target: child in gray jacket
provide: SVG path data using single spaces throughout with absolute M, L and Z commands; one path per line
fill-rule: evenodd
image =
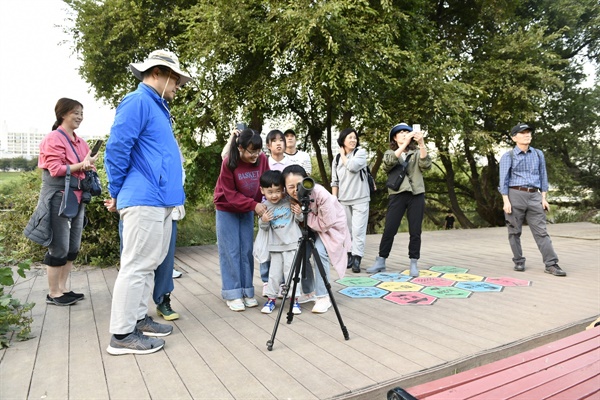
M 266 293 L 268 300 L 260 312 L 268 314 L 274 310 L 276 298 L 279 290 L 280 284 L 283 280 L 287 281 L 294 258 L 301 233 L 300 229 L 296 221 L 302 218 L 302 215 L 298 216 L 291 212 L 290 200 L 284 190 L 284 181 L 280 171 L 269 170 L 264 172 L 260 178 L 260 188 L 265 200 L 267 211 L 260 216 L 259 223 L 259 232 L 255 241 L 255 255 L 259 262 L 265 261 L 267 250 L 271 263 Z M 293 314 L 300 314 L 301 310 L 297 296 L 294 298 Z

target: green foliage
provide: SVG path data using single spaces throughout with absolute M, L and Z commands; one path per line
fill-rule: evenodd
M 31 332 L 31 324 L 33 320 L 31 316 L 31 311 L 36 303 L 28 303 L 22 304 L 19 299 L 13 298 L 10 293 L 5 293 L 5 287 L 12 287 L 15 283 L 13 276 L 13 266 L 15 262 L 13 258 L 5 255 L 4 247 L 0 244 L 0 348 L 9 347 L 10 341 L 9 332 L 16 332 L 17 340 L 26 340 L 30 338 Z M 21 278 L 26 278 L 25 271 L 30 269 L 30 260 L 18 263 L 16 267 L 15 271 Z M 3 243 L 5 238 L 0 235 L 0 243 Z
M 315 154 L 315 171 L 328 187 L 328 167 L 337 151 L 334 131 L 353 125 L 361 134 L 361 144 L 375 154 L 374 173 L 387 146 L 389 127 L 401 121 L 429 126 L 428 141 L 436 144 L 436 170 L 428 184 L 434 192 L 434 203 L 452 209 L 462 227 L 503 224 L 498 184 L 498 151 L 508 143 L 506 133 L 518 120 L 534 123 L 540 133 L 532 143 L 546 152 L 551 182 L 566 192 L 575 188 L 592 189 L 596 200 L 600 199 L 598 135 L 599 88 L 581 89 L 583 60 L 597 61 L 600 52 L 600 6 L 596 0 L 445 0 L 415 0 L 408 2 L 343 0 L 282 2 L 278 0 L 233 2 L 198 0 L 167 0 L 130 2 L 125 0 L 65 0 L 73 8 L 75 49 L 83 60 L 82 75 L 96 90 L 97 95 L 114 105 L 136 82 L 127 69 L 129 62 L 142 60 L 150 51 L 160 47 L 173 49 L 196 78 L 181 91 L 172 106 L 177 119 L 176 132 L 187 160 L 188 180 L 186 190 L 193 205 L 208 194 L 216 181 L 220 164 L 218 154 L 236 120 L 245 120 L 260 131 L 266 119 L 294 125 L 302 142 L 308 143 Z M 575 146 L 570 139 L 575 133 L 579 140 Z
M 10 206 L 10 210 L 0 213 L 0 236 L 11 238 L 5 242 L 5 247 L 8 252 L 15 255 L 15 259 L 30 259 L 41 262 L 45 253 L 45 248 L 29 240 L 23 235 L 23 231 L 38 202 L 41 183 L 41 177 L 40 170 L 22 174 L 21 178 L 12 188 L 11 192 L 5 196 L 0 195 L 0 203 Z M 102 196 L 98 197 L 93 197 L 91 202 L 86 205 L 86 216 L 88 221 L 83 231 L 81 248 L 78 256 L 77 263 L 100 266 L 117 265 L 119 257 L 118 214 L 107 212 L 103 205 Z M 106 176 L 103 169 L 103 163 L 100 159 L 96 164 L 104 189 L 103 195 L 106 195 Z

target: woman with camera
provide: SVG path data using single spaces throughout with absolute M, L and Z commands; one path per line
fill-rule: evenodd
M 340 149 L 331 166 L 332 176 L 332 194 L 337 197 L 344 208 L 352 240 L 352 248 L 348 255 L 348 261 L 347 268 L 352 268 L 353 273 L 361 273 L 360 263 L 364 253 L 369 212 L 370 193 L 366 169 L 367 165 L 367 152 L 359 146 L 358 134 L 354 128 L 348 128 L 340 132 L 337 141 Z
M 85 200 L 89 201 L 90 195 L 81 189 L 81 182 L 85 177 L 85 171 L 95 169 L 94 164 L 98 156 L 92 157 L 88 144 L 74 132 L 83 120 L 83 106 L 79 101 L 61 97 L 55 107 L 56 121 L 50 133 L 41 141 L 38 165 L 42 170 L 42 185 L 38 204 L 25 230 L 25 235 L 30 239 L 48 248 L 43 262 L 47 267 L 49 290 L 45 303 L 61 306 L 71 305 L 84 298 L 83 294 L 70 291 L 67 284 L 69 275 L 80 248 L 85 212 Z M 74 196 L 75 200 L 72 204 L 75 208 L 73 217 L 61 216 L 63 197 Z M 66 176 L 69 175 L 69 190 L 65 193 Z
M 406 174 L 397 190 L 388 189 L 389 199 L 384 230 L 379 247 L 379 254 L 374 265 L 367 270 L 368 273 L 375 273 L 385 271 L 386 267 L 385 262 L 391 251 L 395 235 L 398 231 L 402 217 L 406 212 L 409 226 L 409 236 L 408 254 L 410 261 L 410 269 L 409 274 L 414 277 L 419 276 L 418 263 L 420 256 L 422 222 L 424 217 L 425 201 L 425 187 L 422 172 L 431 168 L 432 162 L 424 142 L 423 132 L 414 130 L 405 123 L 400 123 L 392 128 L 389 133 L 390 149 L 384 154 L 382 168 L 387 174 L 400 163 L 406 162 Z
M 214 192 L 213 200 L 216 210 L 216 225 L 218 249 L 222 284 L 221 293 L 231 311 L 243 311 L 247 308 L 259 306 L 254 296 L 253 275 L 254 264 L 253 253 L 254 231 L 254 214 L 261 216 L 268 208 L 261 202 L 263 197 L 260 188 L 259 179 L 263 172 L 269 169 L 268 161 L 262 150 L 262 139 L 259 133 L 251 129 L 245 129 L 237 135 L 232 135 L 228 154 L 223 161 Z
M 338 202 L 336 197 L 329 193 L 323 186 L 315 184 L 313 190 L 299 192 L 298 187 L 308 176 L 304 168 L 298 165 L 289 165 L 282 172 L 285 182 L 285 187 L 292 200 L 291 208 L 293 213 L 299 215 L 302 211 L 301 205 L 306 203 L 310 210 L 305 221 L 316 237 L 314 241 L 316 249 L 321 259 L 328 282 L 329 280 L 329 267 L 331 263 L 338 273 L 340 278 L 344 277 L 347 264 L 347 254 L 351 247 L 351 241 L 346 221 L 346 215 L 342 205 Z M 301 303 L 312 301 L 316 302 L 312 310 L 313 313 L 325 313 L 332 305 L 322 277 L 317 268 L 317 276 L 315 282 L 313 271 L 307 272 L 307 281 L 302 284 L 304 294 L 300 299 Z M 307 198 L 302 198 L 303 193 Z M 314 289 L 315 293 L 311 293 Z

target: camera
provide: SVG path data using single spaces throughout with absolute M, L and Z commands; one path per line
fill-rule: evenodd
M 243 123 L 237 123 L 236 125 L 236 129 L 240 131 L 240 132 L 248 128 L 248 126 L 247 124 L 242 122 Z
M 89 204 L 92 198 L 92 197 L 91 193 L 88 191 L 83 191 L 82 193 L 82 197 L 81 199 L 82 203 Z
M 297 188 L 297 196 L 302 205 L 308 205 L 310 202 L 310 195 L 315 186 L 315 181 L 309 177 L 305 177 L 302 181 L 298 183 Z

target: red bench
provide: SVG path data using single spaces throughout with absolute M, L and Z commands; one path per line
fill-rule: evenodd
M 404 391 L 398 387 L 388 393 L 388 399 L 409 400 L 416 398 L 420 400 L 449 399 L 551 399 L 600 399 L 600 327 L 596 327 L 523 353 L 519 354 L 448 377 L 410 388 Z

